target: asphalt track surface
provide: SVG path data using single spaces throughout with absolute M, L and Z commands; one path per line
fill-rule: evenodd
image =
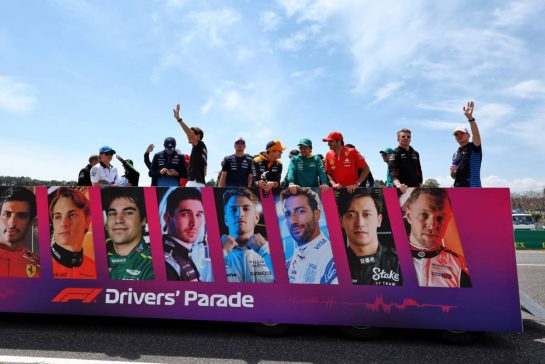
M 523 314 L 525 332 L 521 334 L 483 334 L 475 344 L 464 346 L 451 345 L 437 340 L 438 332 L 421 330 L 389 329 L 382 338 L 374 341 L 354 341 L 339 337 L 334 327 L 297 326 L 288 336 L 276 338 L 261 337 L 253 333 L 246 324 L 233 323 L 116 319 L 0 314 L 0 362 L 56 362 L 53 358 L 78 359 L 96 363 L 107 361 L 166 363 L 268 363 L 283 362 L 322 363 L 383 363 L 441 362 L 446 363 L 472 362 L 487 363 L 545 363 L 545 319 Z M 545 308 L 545 252 L 517 252 L 517 259 L 520 288 Z

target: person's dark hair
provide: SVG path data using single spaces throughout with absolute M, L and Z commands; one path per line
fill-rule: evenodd
M 405 205 L 408 208 L 417 200 L 419 196 L 424 195 L 428 195 L 432 199 L 434 207 L 438 210 L 442 210 L 445 206 L 445 203 L 448 199 L 448 194 L 446 189 L 438 188 L 415 188 L 406 202 Z
M 254 205 L 258 205 L 259 203 L 258 197 L 249 189 L 247 188 L 239 188 L 235 189 L 229 189 L 224 192 L 222 197 L 224 206 L 225 207 L 228 203 L 231 198 L 244 197 L 250 200 Z
M 289 154 L 289 158 L 293 158 L 291 157 L 296 156 L 300 155 L 300 151 L 296 149 L 292 149 L 294 150 L 291 150 Z
M 192 127 L 190 128 L 195 134 L 200 135 L 200 140 L 203 140 L 204 136 L 204 133 L 202 129 L 198 127 Z
M 49 212 L 51 220 L 53 216 L 53 211 L 54 207 L 60 198 L 69 198 L 76 207 L 83 210 L 86 217 L 90 216 L 90 205 L 89 201 L 85 195 L 80 191 L 76 189 L 65 187 L 60 187 L 55 191 L 53 195 L 49 197 Z
M 108 211 L 109 208 L 112 202 L 117 199 L 124 198 L 128 199 L 136 205 L 139 211 L 141 220 L 142 222 L 146 217 L 146 210 L 143 189 L 128 187 L 109 187 L 101 190 L 102 198 L 102 206 L 104 211 Z
M 22 187 L 9 187 L 1 194 L 0 199 L 0 211 L 2 208 L 4 203 L 10 201 L 15 201 L 28 202 L 30 209 L 30 218 L 33 219 L 36 215 L 36 199 L 34 193 L 27 189 Z
M 376 208 L 378 215 L 382 214 L 383 205 L 382 200 L 375 192 L 373 189 L 368 189 L 358 188 L 354 193 L 350 193 L 345 189 L 340 190 L 337 199 L 339 214 L 341 217 L 346 214 L 352 202 L 359 198 L 368 197 L 372 198 Z
M 402 132 L 406 133 L 410 135 L 412 134 L 410 129 L 404 128 L 403 128 L 397 131 L 397 137 L 399 137 L 399 136 Z
M 90 164 L 94 161 L 97 161 L 98 163 L 99 159 L 99 155 L 94 154 L 90 156 L 88 160 Z
M 280 195 L 280 198 L 283 204 L 288 198 L 301 195 L 307 197 L 307 199 L 312 211 L 317 211 L 319 204 L 319 198 L 318 194 L 307 187 L 303 187 L 297 186 L 295 191 L 293 194 L 288 188 L 283 190 Z
M 202 201 L 202 197 L 201 193 L 198 188 L 188 187 L 178 187 L 168 195 L 166 203 L 166 211 L 170 216 L 174 216 L 176 209 L 181 201 L 188 200 L 193 200 Z
M 351 148 L 355 148 L 355 146 L 354 145 L 349 143 L 350 144 L 345 144 L 346 147 Z

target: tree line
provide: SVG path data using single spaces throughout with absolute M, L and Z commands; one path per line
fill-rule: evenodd
M 27 177 L 0 176 L 0 186 L 76 186 L 77 182 L 73 181 L 45 180 L 40 180 Z

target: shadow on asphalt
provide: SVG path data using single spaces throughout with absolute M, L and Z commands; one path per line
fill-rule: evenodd
M 388 329 L 382 339 L 366 342 L 350 340 L 338 337 L 336 327 L 296 325 L 287 336 L 276 338 L 260 337 L 251 332 L 248 324 L 226 322 L 183 321 L 150 319 L 110 318 L 8 314 L 0 314 L 0 348 L 4 350 L 61 351 L 72 352 L 103 353 L 113 360 L 138 360 L 143 356 L 154 356 L 243 360 L 248 363 L 256 363 L 263 360 L 272 361 L 289 361 L 322 363 L 370 360 L 376 362 L 397 360 L 414 361 L 437 360 L 439 356 L 453 361 L 466 360 L 488 362 L 492 360 L 515 362 L 541 362 L 545 356 L 545 324 L 531 319 L 524 319 L 525 332 L 521 334 L 502 333 L 485 333 L 478 342 L 468 346 L 447 345 L 436 340 L 437 332 L 425 330 Z

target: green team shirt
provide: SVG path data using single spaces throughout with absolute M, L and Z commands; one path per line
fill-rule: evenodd
M 289 184 L 295 184 L 304 187 L 317 187 L 321 184 L 328 184 L 327 176 L 324 170 L 322 162 L 319 157 L 312 155 L 306 158 L 304 158 L 299 155 L 292 157 L 288 169 L 287 180 Z
M 152 264 L 151 249 L 149 244 L 142 240 L 131 252 L 128 256 L 120 256 L 115 252 L 112 241 L 108 238 L 107 243 L 107 250 L 109 274 L 109 278 L 113 280 L 153 280 L 154 278 Z

